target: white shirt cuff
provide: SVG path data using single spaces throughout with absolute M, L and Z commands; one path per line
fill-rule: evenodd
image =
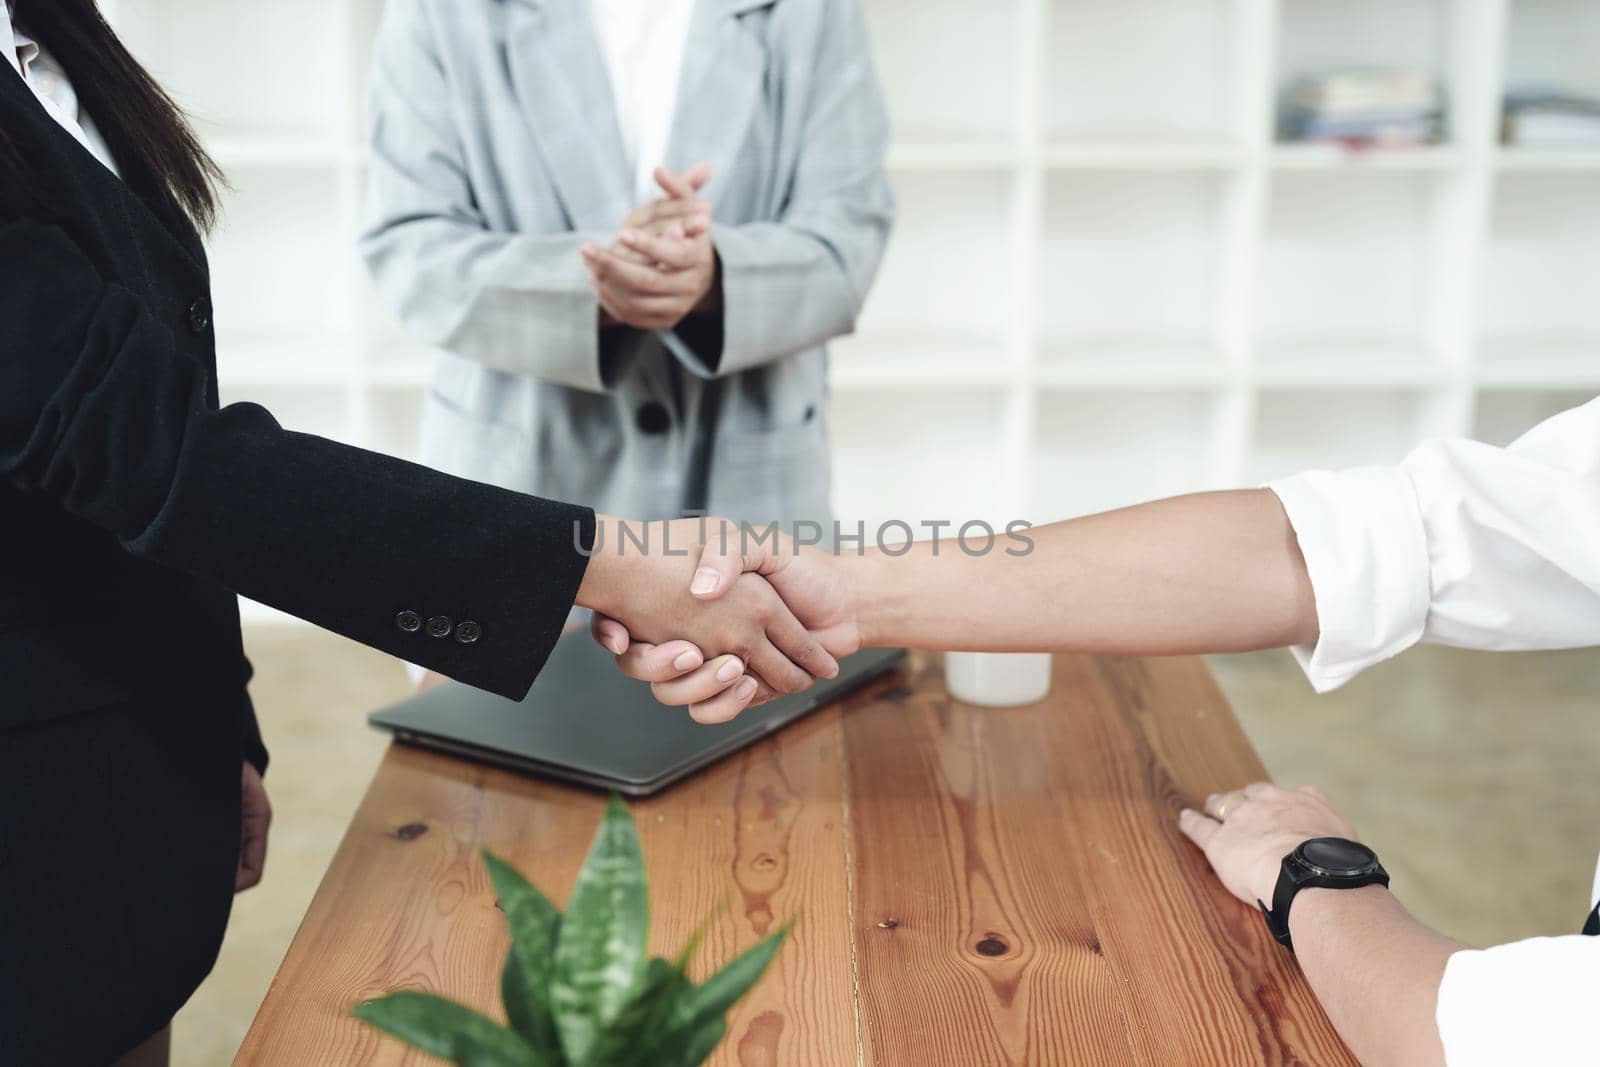
M 1596 991 L 1600 989 L 1600 938 L 1574 935 L 1528 939 L 1483 950 L 1461 950 L 1450 956 L 1439 989 L 1436 1020 L 1448 1067 L 1501 1067 L 1508 1064 L 1537 1064 L 1541 1067 L 1577 1067 L 1596 1063 L 1598 1045 L 1593 1031 Z
M 1344 684 L 1363 670 L 1414 645 L 1423 634 L 1431 601 L 1429 552 L 1415 489 L 1404 472 L 1392 467 L 1369 467 L 1337 471 L 1309 471 L 1269 484 L 1285 508 L 1303 553 L 1314 592 L 1320 632 L 1316 645 L 1296 647 L 1293 651 L 1316 692 L 1327 692 Z

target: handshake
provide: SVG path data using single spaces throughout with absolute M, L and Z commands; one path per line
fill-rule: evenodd
M 591 557 L 576 602 L 594 611 L 593 635 L 629 676 L 651 683 L 656 698 L 667 705 L 686 705 L 697 722 L 722 722 L 777 695 L 803 691 L 816 679 L 837 675 L 838 659 L 862 648 L 865 640 L 857 615 L 857 593 L 848 560 L 824 551 L 800 548 L 775 530 L 752 531 L 722 520 L 696 518 L 638 523 L 599 515 Z

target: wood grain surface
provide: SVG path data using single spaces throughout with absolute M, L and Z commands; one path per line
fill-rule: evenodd
M 707 915 L 716 914 L 697 965 L 703 976 L 791 917 L 800 921 L 770 973 L 731 1014 L 729 1035 L 710 1062 L 747 1067 L 864 1065 L 1353 1064 L 1288 955 L 1272 942 L 1258 916 L 1224 891 L 1174 826 L 1179 806 L 1266 775 L 1201 659 L 1056 658 L 1052 696 L 1030 708 L 991 710 L 961 705 L 945 693 L 937 656 L 925 655 L 842 705 L 822 711 L 654 798 L 632 802 L 652 882 L 652 952 L 669 956 Z M 434 1062 L 368 1030 L 348 1015 L 354 1002 L 400 986 L 440 991 L 500 1018 L 497 978 L 508 940 L 477 854 L 484 846 L 506 857 L 563 905 L 600 815 L 604 797 L 395 744 L 373 782 L 240 1051 L 236 1064 L 420 1064 Z

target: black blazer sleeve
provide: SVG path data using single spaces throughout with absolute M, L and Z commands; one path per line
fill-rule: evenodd
M 62 229 L 23 219 L 0 225 L 0 475 L 25 491 L 47 493 L 73 515 L 112 532 L 137 556 L 190 572 L 353 639 L 481 688 L 514 698 L 523 697 L 553 646 L 582 579 L 593 534 L 593 512 L 460 479 L 400 460 L 283 429 L 264 408 L 245 403 L 214 410 L 207 402 L 207 368 L 177 349 L 172 335 L 128 288 L 104 281 Z

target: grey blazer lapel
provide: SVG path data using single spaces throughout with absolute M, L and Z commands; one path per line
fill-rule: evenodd
M 759 100 L 768 59 L 765 43 L 748 27 L 741 24 L 741 15 L 773 5 L 779 0 L 698 0 L 687 39 L 672 130 L 668 144 L 668 165 L 680 170 L 704 159 L 711 166 L 711 177 L 704 195 L 716 206 L 721 188 L 729 178 L 734 155 L 742 144 L 754 106 Z
M 567 213 L 576 229 L 615 229 L 632 207 L 631 176 L 622 145 L 610 81 L 595 32 L 587 0 L 517 0 L 508 10 L 506 63 L 519 101 Z

